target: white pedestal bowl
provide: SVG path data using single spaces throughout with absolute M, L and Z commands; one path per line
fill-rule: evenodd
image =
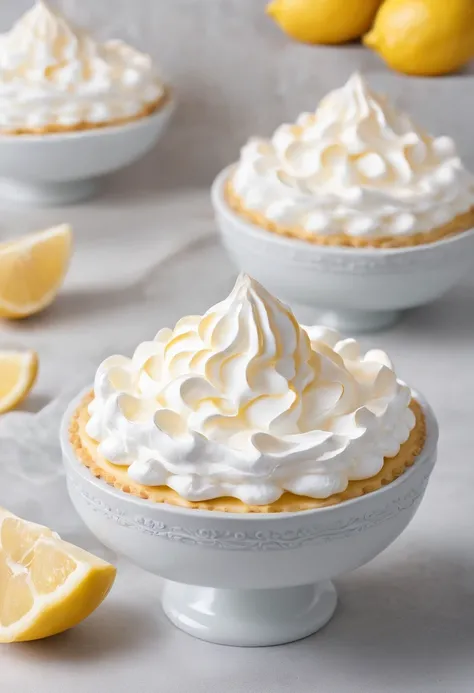
M 212 200 L 223 243 L 237 267 L 257 279 L 274 294 L 290 302 L 300 321 L 309 324 L 322 323 L 348 334 L 383 329 L 396 321 L 403 310 L 431 302 L 443 295 L 474 265 L 474 229 L 437 242 L 406 248 L 354 248 L 319 246 L 305 241 L 283 237 L 248 222 L 233 211 L 227 203 L 224 194 L 225 184 L 232 170 L 229 166 L 216 179 L 212 188 Z
M 169 619 L 178 627 L 198 638 L 221 644 L 245 646 L 275 645 L 296 640 L 314 633 L 329 621 L 336 606 L 336 592 L 331 579 L 362 566 L 390 545 L 409 524 L 421 500 L 436 459 L 438 430 L 436 420 L 429 406 L 414 393 L 422 404 L 426 418 L 427 438 L 424 450 L 411 468 L 394 482 L 368 495 L 329 508 L 290 513 L 266 514 L 237 514 L 187 509 L 165 504 L 158 504 L 131 496 L 95 478 L 83 464 L 77 460 L 68 439 L 69 421 L 83 394 L 71 403 L 62 423 L 61 440 L 69 494 L 77 511 L 90 530 L 108 547 L 145 569 L 166 579 L 161 604 Z
M 77 202 L 94 194 L 102 177 L 131 164 L 152 149 L 162 134 L 174 109 L 174 102 L 170 101 L 155 113 L 126 124 L 81 131 L 40 135 L 0 135 L 0 197 L 17 202 L 44 206 Z

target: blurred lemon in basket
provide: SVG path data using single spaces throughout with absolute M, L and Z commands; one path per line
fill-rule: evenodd
M 396 70 L 410 75 L 433 76 L 451 73 L 466 64 L 474 55 L 474 0 L 385 0 L 378 13 L 371 31 L 364 38 L 364 43 L 379 53 L 389 66 Z
M 369 30 L 382 0 L 274 0 L 266 7 L 266 12 L 273 18 L 283 31 L 297 41 L 313 44 L 338 44 L 350 41 L 358 38 Z
M 13 318 L 23 318 L 37 313 L 52 303 L 62 283 L 68 267 L 72 248 L 72 230 L 69 225 L 65 224 L 47 230 L 27 235 L 11 241 L 0 244 L 0 317 Z

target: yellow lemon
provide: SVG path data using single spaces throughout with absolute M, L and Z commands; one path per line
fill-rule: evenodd
M 38 370 L 38 357 L 35 351 L 26 351 L 0 350 L 0 414 L 8 411 L 12 409 L 24 399 L 30 391 L 36 379 Z
M 48 306 L 54 299 L 63 281 L 68 266 L 72 248 L 72 230 L 69 225 L 64 224 L 47 230 L 27 235 L 12 241 L 0 244 L 0 317 L 15 318 L 23 318 L 36 313 Z
M 116 571 L 113 566 L 81 549 L 60 539 L 56 533 L 45 527 L 22 520 L 0 507 L 0 642 L 14 642 L 41 639 L 64 631 L 78 624 L 95 610 L 107 595 L 115 579 Z
M 474 56 L 474 0 L 385 0 L 376 17 L 373 29 L 364 37 L 364 43 L 377 51 L 390 67 L 396 70 L 411 75 L 432 76 L 450 73 L 460 68 Z
M 378 9 L 382 0 L 274 0 L 267 6 L 266 11 L 277 23 L 283 31 L 297 41 L 313 44 L 337 44 L 346 42 L 356 39 L 369 30 Z

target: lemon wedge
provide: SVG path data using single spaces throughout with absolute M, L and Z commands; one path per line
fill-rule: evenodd
M 116 570 L 113 566 L 81 549 L 62 540 L 56 533 L 45 527 L 21 519 L 0 507 L 0 642 L 15 642 L 41 639 L 64 631 L 76 625 L 92 613 L 102 602 L 110 590 L 115 578 Z
M 43 231 L 27 235 L 9 242 L 0 244 L 0 317 L 13 318 L 23 318 L 37 313 L 52 303 L 62 283 L 67 270 L 72 249 L 72 230 L 69 225 L 65 224 Z
M 273 0 L 266 6 L 266 13 L 271 16 L 285 33 L 297 41 L 313 44 L 338 44 L 347 42 L 357 38 L 369 30 L 382 0 Z
M 12 409 L 20 403 L 29 393 L 36 379 L 38 370 L 38 355 L 33 351 L 0 350 L 0 414 L 4 413 Z

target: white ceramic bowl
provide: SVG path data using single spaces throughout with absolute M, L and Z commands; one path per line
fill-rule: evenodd
M 330 619 L 336 606 L 336 593 L 330 579 L 360 567 L 383 551 L 409 524 L 421 500 L 436 459 L 438 431 L 434 414 L 428 405 L 414 392 L 424 409 L 427 426 L 427 440 L 423 451 L 412 468 L 392 483 L 372 493 L 333 507 L 292 513 L 266 514 L 238 514 L 186 509 L 139 499 L 116 489 L 97 479 L 77 459 L 68 440 L 69 422 L 84 393 L 70 403 L 62 423 L 61 441 L 69 494 L 77 511 L 91 531 L 107 546 L 146 570 L 165 578 L 162 600 L 164 612 L 177 627 L 199 638 L 222 644 L 248 646 L 274 645 L 299 639 L 317 631 Z
M 348 333 L 381 329 L 396 321 L 400 311 L 433 301 L 450 289 L 474 263 L 474 229 L 440 241 L 415 247 L 395 249 L 373 249 L 318 246 L 301 240 L 282 237 L 248 222 L 234 212 L 225 201 L 224 187 L 233 167 L 227 167 L 216 179 L 212 188 L 212 201 L 223 242 L 238 268 L 254 277 L 276 295 L 291 302 L 300 321 L 310 323 L 319 322 Z
M 126 124 L 74 132 L 39 135 L 0 135 L 0 196 L 24 203 L 44 205 L 65 204 L 85 199 L 94 193 L 101 177 L 118 170 L 137 160 L 152 149 L 165 129 L 174 107 L 174 103 L 172 99 L 155 113 Z

